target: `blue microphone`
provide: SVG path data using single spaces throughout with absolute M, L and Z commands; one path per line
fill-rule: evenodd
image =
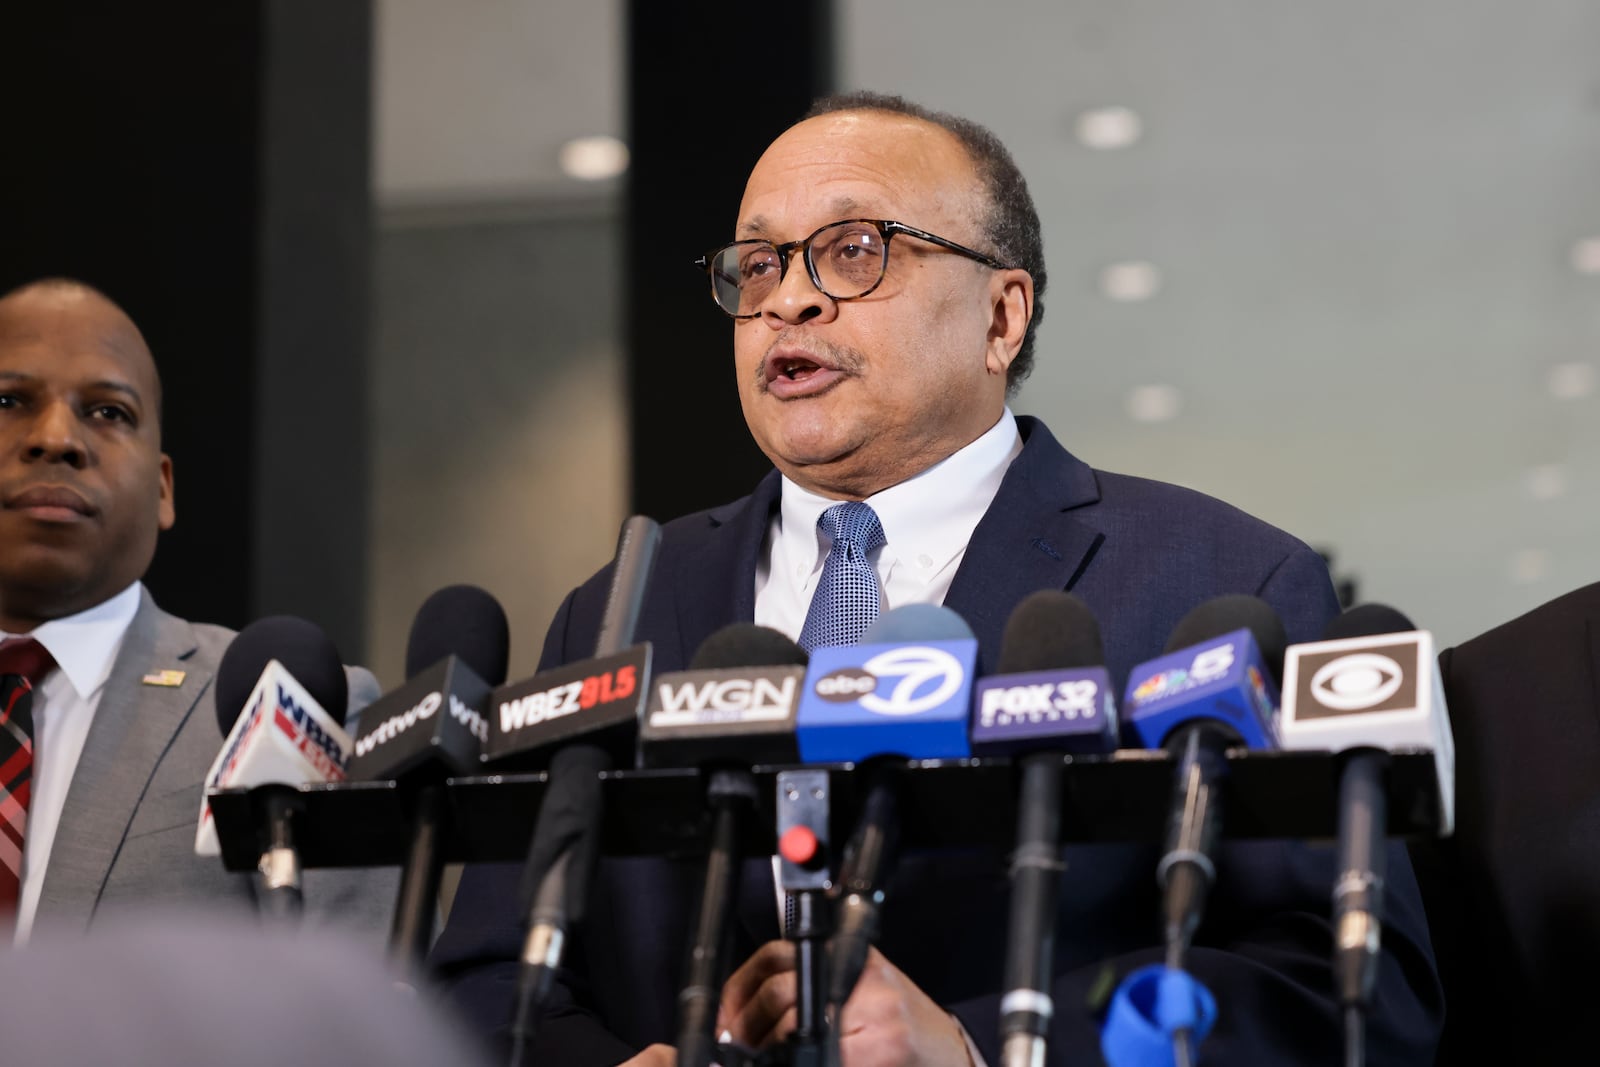
M 967 724 L 978 646 L 969 626 L 955 612 L 940 606 L 913 603 L 884 613 L 865 634 L 859 646 L 813 649 L 796 725 L 800 755 L 807 762 L 873 761 L 861 817 L 840 864 L 838 917 L 829 957 L 827 1003 L 837 1006 L 844 1004 L 864 968 L 868 948 L 876 936 L 885 878 L 898 846 L 898 799 L 894 774 L 900 758 L 913 760 L 968 757 Z
M 879 756 L 898 756 L 910 759 L 962 758 L 971 755 L 967 735 L 970 700 L 979 647 L 969 626 L 952 610 L 930 604 L 911 604 L 884 613 L 863 636 L 861 645 L 813 649 L 796 721 L 799 755 L 805 763 L 858 762 Z
M 1235 744 L 1254 749 L 1278 748 L 1278 680 L 1287 639 L 1280 621 L 1264 602 L 1249 596 L 1227 596 L 1208 601 L 1190 612 L 1175 629 L 1162 656 L 1135 667 L 1131 673 L 1122 708 L 1127 741 L 1141 748 L 1171 748 L 1173 736 L 1187 725 L 1203 721 L 1234 738 Z
M 1227 773 L 1226 749 L 1240 745 L 1256 748 L 1278 748 L 1278 687 L 1287 640 L 1281 621 L 1268 605 L 1253 596 L 1233 595 L 1212 599 L 1191 610 L 1174 629 L 1164 655 L 1133 669 L 1122 709 L 1130 736 L 1147 748 L 1164 747 L 1175 757 L 1175 784 L 1164 855 L 1156 871 L 1163 891 L 1162 916 L 1167 968 L 1180 971 L 1215 875 L 1213 856 L 1222 820 L 1220 786 Z M 1188 1030 L 1174 1034 L 1175 1044 L 1187 1050 Z

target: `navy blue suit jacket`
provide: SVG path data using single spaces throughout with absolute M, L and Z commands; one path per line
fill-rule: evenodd
M 972 539 L 944 603 L 966 618 L 979 639 L 983 662 L 996 663 L 1004 624 L 1018 601 L 1039 589 L 1070 589 L 1087 602 L 1101 623 L 1109 668 L 1119 688 L 1135 664 L 1157 656 L 1179 618 L 1200 602 L 1228 593 L 1256 594 L 1276 608 L 1292 642 L 1315 639 L 1338 608 L 1324 561 L 1302 542 L 1212 498 L 1167 484 L 1095 471 L 1063 450 L 1042 423 L 1018 418 L 1025 445 Z M 1208 1062 L 1338 1062 L 1338 1031 L 1329 975 L 1328 899 L 1335 875 L 1331 851 L 1278 841 L 1226 845 L 1208 915 L 1191 956 L 1191 970 L 1216 993 L 1222 1015 L 1201 1053 Z M 541 1030 L 538 1053 L 551 1063 L 615 1063 L 645 1043 L 672 1041 L 701 864 L 631 857 L 603 860 L 562 1004 Z M 1002 855 L 904 855 L 890 886 L 878 946 L 926 992 L 957 1015 L 991 1065 L 999 1063 L 997 1026 L 1009 887 Z M 1068 846 L 1056 946 L 1052 1060 L 1097 1063 L 1099 1030 L 1087 1001 L 1107 965 L 1119 975 L 1158 958 L 1156 844 Z M 753 619 L 755 566 L 780 495 L 780 480 L 774 472 L 747 499 L 668 523 L 641 618 L 640 638 L 654 643 L 655 671 L 683 670 L 702 641 L 724 625 Z M 489 1033 L 506 1028 L 521 918 L 515 912 L 516 870 L 485 867 L 467 872 L 434 956 L 438 974 L 461 1009 Z M 1392 852 L 1388 925 L 1369 1063 L 1428 1062 L 1443 1011 L 1420 902 L 1402 849 Z M 546 639 L 545 668 L 592 654 L 608 588 L 608 569 L 579 588 L 561 605 Z M 739 960 L 779 932 L 769 865 L 746 863 L 734 958 Z

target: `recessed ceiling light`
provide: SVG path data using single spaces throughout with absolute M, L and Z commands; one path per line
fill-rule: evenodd
M 620 139 L 606 134 L 573 139 L 562 146 L 559 158 L 560 167 L 569 176 L 580 180 L 595 181 L 613 178 L 625 172 L 629 163 L 629 149 Z
M 1579 241 L 1573 246 L 1571 257 L 1573 268 L 1581 274 L 1600 274 L 1600 237 L 1591 237 Z
M 1564 400 L 1574 400 L 1586 398 L 1593 393 L 1600 378 L 1593 364 L 1585 362 L 1569 362 L 1552 366 L 1547 373 L 1547 388 L 1554 398 Z
M 1125 404 L 1129 416 L 1136 421 L 1150 423 L 1169 421 L 1178 415 L 1182 407 L 1182 395 L 1174 386 L 1163 384 L 1136 386 L 1126 395 Z
M 1536 500 L 1553 500 L 1564 495 L 1568 488 L 1568 480 L 1566 468 L 1561 464 L 1544 464 L 1530 468 L 1524 478 L 1525 487 L 1529 496 Z
M 1549 554 L 1541 549 L 1523 549 L 1514 553 L 1510 562 L 1510 575 L 1513 581 L 1519 584 L 1533 584 L 1543 579 L 1549 571 Z
M 1076 119 L 1075 128 L 1076 135 L 1081 143 L 1090 148 L 1100 150 L 1113 150 L 1127 147 L 1137 142 L 1142 134 L 1142 121 L 1137 113 L 1126 107 L 1112 106 L 1083 111 Z
M 1146 261 L 1130 261 L 1110 265 L 1103 270 L 1100 279 L 1101 291 L 1107 298 L 1123 302 L 1136 302 L 1149 299 L 1159 291 L 1161 284 L 1160 270 L 1153 264 Z

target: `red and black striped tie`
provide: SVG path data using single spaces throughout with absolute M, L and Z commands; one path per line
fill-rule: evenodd
M 0 643 L 0 931 L 12 928 L 20 896 L 23 849 L 33 769 L 34 731 L 31 691 L 56 664 L 48 651 L 33 638 L 12 638 Z

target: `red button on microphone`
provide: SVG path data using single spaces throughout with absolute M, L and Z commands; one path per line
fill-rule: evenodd
M 817 855 L 819 844 L 817 836 L 809 827 L 802 825 L 794 825 L 787 829 L 780 837 L 778 844 L 779 854 L 791 863 L 801 866 L 809 864 Z

